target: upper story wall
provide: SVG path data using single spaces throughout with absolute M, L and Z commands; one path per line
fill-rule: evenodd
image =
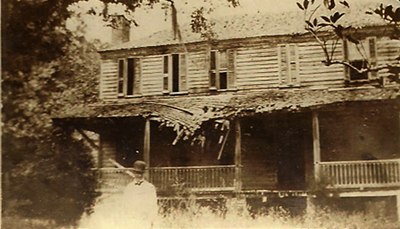
M 139 48 L 130 50 L 110 51 L 102 53 L 103 58 L 101 67 L 100 94 L 101 99 L 108 101 L 143 96 L 163 96 L 192 94 L 223 93 L 236 91 L 300 88 L 308 89 L 321 88 L 338 88 L 352 86 L 354 82 L 366 84 L 375 83 L 377 78 L 387 76 L 387 72 L 381 71 L 364 75 L 357 75 L 339 64 L 327 67 L 321 61 L 325 60 L 324 54 L 318 43 L 309 38 L 281 36 L 275 37 L 251 38 L 221 41 L 212 44 L 201 42 L 182 45 Z M 383 64 L 393 60 L 400 54 L 400 42 L 386 37 L 379 37 L 369 36 L 363 40 L 366 55 L 373 64 Z M 334 53 L 335 58 L 341 60 L 346 59 L 357 64 L 357 55 L 353 55 L 351 45 L 340 41 Z

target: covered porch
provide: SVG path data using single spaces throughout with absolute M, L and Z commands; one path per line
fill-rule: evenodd
M 178 190 L 242 193 L 260 190 L 308 190 L 314 181 L 325 184 L 328 189 L 358 189 L 395 188 L 400 186 L 399 181 L 399 115 L 398 100 L 392 95 L 397 95 L 398 91 L 391 89 L 364 89 L 344 91 L 316 91 L 308 92 L 280 91 L 258 92 L 253 94 L 224 96 L 205 96 L 189 98 L 179 98 L 110 105 L 101 105 L 78 110 L 85 110 L 85 114 L 68 114 L 63 120 L 81 129 L 89 129 L 99 134 L 97 170 L 103 183 L 108 183 L 111 190 L 121 190 L 131 179 L 127 173 L 132 162 L 137 159 L 145 160 L 150 167 L 146 175 L 160 193 L 173 193 Z M 116 161 L 122 168 L 116 166 L 109 159 Z M 224 125 L 225 120 L 229 120 L 229 125 Z

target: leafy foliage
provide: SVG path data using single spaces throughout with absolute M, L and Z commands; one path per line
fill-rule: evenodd
M 351 7 L 347 1 L 339 1 L 339 5 L 337 4 L 337 0 L 323 0 L 323 4 L 319 3 L 314 0 L 305 0 L 301 3 L 297 1 L 297 5 L 300 10 L 304 12 L 305 22 L 305 29 L 312 34 L 324 52 L 326 58 L 322 62 L 328 66 L 335 64 L 341 64 L 353 69 L 360 73 L 371 71 L 376 71 L 386 69 L 395 76 L 400 73 L 400 68 L 396 65 L 389 65 L 375 66 L 368 63 L 368 59 L 363 60 L 367 63 L 367 66 L 359 67 L 354 66 L 345 60 L 336 60 L 334 56 L 335 51 L 340 40 L 346 40 L 354 44 L 360 52 L 361 55 L 363 55 L 360 50 L 364 50 L 360 41 L 355 35 L 357 31 L 352 25 L 345 26 L 342 20 L 348 12 L 345 10 Z M 380 7 L 372 11 L 367 11 L 366 14 L 377 15 L 386 21 L 388 25 L 392 25 L 392 39 L 400 39 L 400 30 L 399 26 L 400 18 L 400 7 L 395 7 L 391 5 L 384 6 L 382 3 Z M 320 11 L 322 5 L 329 11 Z M 329 35 L 323 34 L 324 31 L 332 33 Z M 400 59 L 400 55 L 399 57 L 395 59 Z

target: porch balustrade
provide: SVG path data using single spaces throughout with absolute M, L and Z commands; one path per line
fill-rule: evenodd
M 235 169 L 235 165 L 228 165 L 224 166 L 202 166 L 168 167 L 154 167 L 149 169 L 149 173 L 150 181 L 160 190 L 182 189 L 201 190 L 233 190 L 234 186 Z
M 385 160 L 357 161 L 343 161 L 325 162 L 321 162 L 316 166 L 320 166 L 321 179 L 325 179 L 328 184 L 334 187 L 341 188 L 356 188 L 381 187 L 400 186 L 400 159 L 389 159 Z
M 198 166 L 176 167 L 153 167 L 149 168 L 149 181 L 154 184 L 158 191 L 174 191 L 187 189 L 194 190 L 205 190 L 209 191 L 218 190 L 234 190 L 235 165 L 227 165 L 225 166 Z M 132 181 L 132 177 L 126 173 L 132 169 L 130 168 L 102 168 L 98 169 L 101 183 L 100 185 L 102 190 L 108 192 L 116 192 L 121 191 L 128 183 Z

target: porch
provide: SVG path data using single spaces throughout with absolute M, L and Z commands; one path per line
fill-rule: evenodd
M 400 159 L 387 159 L 381 160 L 345 161 L 321 162 L 316 166 L 320 166 L 320 179 L 324 182 L 326 182 L 328 188 L 357 188 L 361 189 L 368 188 L 386 188 L 400 186 Z
M 240 168 L 233 165 L 221 165 L 219 166 L 191 166 L 169 167 L 155 167 L 149 168 L 148 173 L 149 181 L 155 185 L 159 193 L 172 193 L 189 191 L 192 192 L 213 192 L 232 191 L 241 192 L 240 183 L 243 178 L 239 176 L 240 172 Z M 383 188 L 400 187 L 400 159 L 384 159 L 386 160 L 362 161 L 345 161 L 321 162 L 315 166 L 320 169 L 320 181 L 327 185 L 327 188 L 352 189 Z M 104 183 L 103 187 L 110 191 L 119 191 L 129 183 L 132 179 L 127 173 L 131 168 L 100 168 L 98 171 Z

